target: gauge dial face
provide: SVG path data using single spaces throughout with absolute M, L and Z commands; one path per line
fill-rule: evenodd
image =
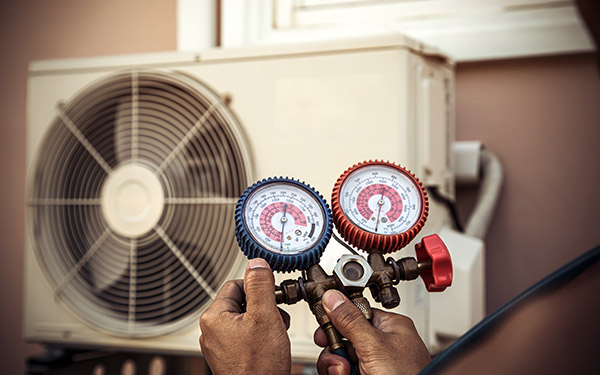
M 251 192 L 244 206 L 243 217 L 247 229 L 254 240 L 264 248 L 272 252 L 289 255 L 295 255 L 310 249 L 318 243 L 325 231 L 325 213 L 318 199 L 313 193 L 299 185 L 281 181 L 267 184 Z
M 422 207 L 422 197 L 419 187 L 410 177 L 400 170 L 386 165 L 369 165 L 358 169 L 351 173 L 342 184 L 340 192 L 340 206 L 344 214 L 353 224 L 366 231 L 377 234 L 388 235 L 398 234 L 408 230 L 417 223 L 421 215 Z

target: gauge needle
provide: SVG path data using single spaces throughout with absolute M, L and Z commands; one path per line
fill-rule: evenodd
M 285 224 L 287 221 L 286 213 L 288 205 L 286 204 L 284 204 L 284 208 L 283 215 L 281 219 L 282 225 L 281 234 L 280 249 L 284 248 L 283 247 L 284 234 L 284 230 Z
M 380 200 L 377 202 L 379 206 L 377 215 L 377 219 L 376 223 L 375 232 L 379 231 L 378 230 L 378 226 L 380 217 L 381 209 L 384 203 L 383 197 L 384 197 L 385 190 L 385 186 L 383 186 L 382 189 Z

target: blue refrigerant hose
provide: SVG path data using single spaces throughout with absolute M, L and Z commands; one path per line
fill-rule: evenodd
M 357 368 L 353 365 L 352 364 L 345 348 L 341 347 L 336 349 L 332 350 L 332 353 L 336 355 L 340 356 L 347 360 L 351 367 L 351 375 L 359 375 L 359 372 Z
M 561 287 L 577 277 L 583 272 L 600 261 L 600 246 L 597 246 L 547 276 L 533 285 L 486 318 L 462 336 L 449 347 L 435 358 L 432 362 L 421 371 L 418 375 L 428 375 L 443 372 L 445 368 L 456 360 L 466 351 L 489 334 L 513 311 L 527 301 L 541 293 Z

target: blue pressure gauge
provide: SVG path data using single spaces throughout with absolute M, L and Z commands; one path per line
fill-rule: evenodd
M 248 188 L 239 199 L 235 209 L 236 236 L 240 248 L 249 259 L 259 257 L 265 259 L 273 270 L 283 272 L 306 269 L 312 265 L 317 264 L 332 234 L 333 225 L 331 211 L 322 196 L 309 185 L 293 179 L 280 177 L 265 179 L 257 182 Z

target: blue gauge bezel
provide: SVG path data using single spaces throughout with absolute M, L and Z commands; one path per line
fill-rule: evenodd
M 291 272 L 297 270 L 307 269 L 311 266 L 318 263 L 321 256 L 331 237 L 333 228 L 333 221 L 331 211 L 327 203 L 321 194 L 308 184 L 292 178 L 285 177 L 272 177 L 258 181 L 246 189 L 237 202 L 235 210 L 235 232 L 238 244 L 243 253 L 250 259 L 259 257 L 264 259 L 270 264 L 272 271 L 287 272 Z M 299 186 L 313 196 L 319 203 L 324 213 L 324 228 L 318 242 L 312 247 L 298 254 L 285 254 L 277 253 L 265 248 L 255 240 L 246 226 L 243 213 L 245 205 L 250 195 L 256 190 L 269 184 L 282 183 L 280 182 L 288 183 Z

